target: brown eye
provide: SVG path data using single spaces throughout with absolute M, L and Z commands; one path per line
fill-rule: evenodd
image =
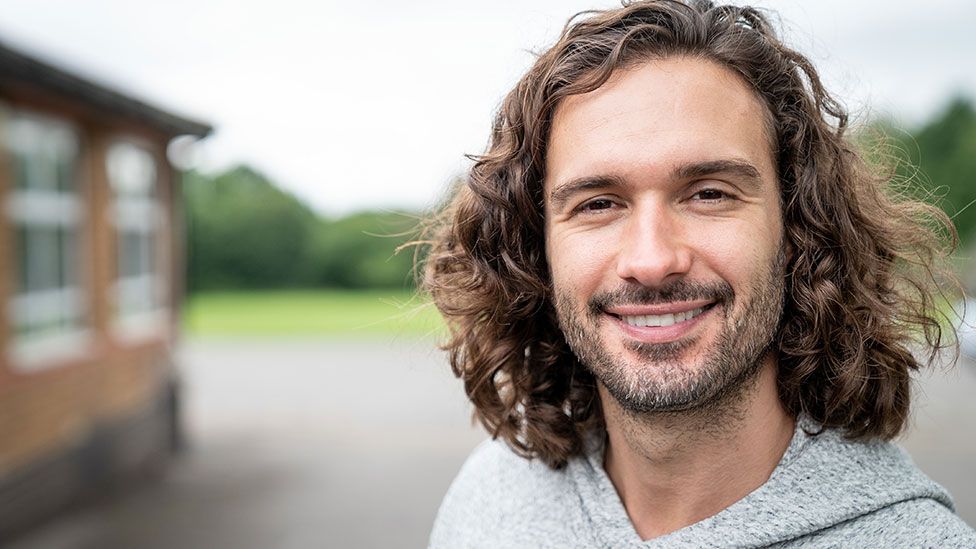
M 720 190 L 712 189 L 705 189 L 696 193 L 693 197 L 698 200 L 711 201 L 715 201 L 720 200 L 726 198 L 726 194 Z
M 609 209 L 613 207 L 613 202 L 608 199 L 596 199 L 588 202 L 583 205 L 582 209 L 586 211 L 595 211 Z

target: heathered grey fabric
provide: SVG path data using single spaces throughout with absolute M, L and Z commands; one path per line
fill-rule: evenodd
M 603 445 L 594 444 L 587 456 L 573 459 L 566 468 L 554 472 L 538 461 L 530 461 L 517 456 L 501 442 L 487 440 L 474 451 L 451 486 L 439 510 L 430 541 L 432 549 L 509 548 L 810 547 L 911 547 L 976 548 L 976 532 L 954 514 L 950 497 L 944 489 L 924 475 L 900 448 L 888 443 L 852 443 L 832 431 L 809 437 L 802 427 L 811 429 L 816 426 L 805 420 L 798 422 L 797 430 L 780 463 L 764 485 L 716 515 L 665 536 L 641 542 L 602 466 Z

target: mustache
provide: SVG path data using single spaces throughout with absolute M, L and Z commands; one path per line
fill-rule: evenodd
M 658 288 L 652 288 L 635 284 L 630 284 L 592 296 L 588 302 L 588 307 L 591 314 L 600 314 L 609 307 L 625 305 L 646 305 L 659 304 L 680 301 L 705 300 L 730 303 L 734 300 L 734 292 L 730 284 L 724 281 L 708 282 L 701 282 L 678 280 Z

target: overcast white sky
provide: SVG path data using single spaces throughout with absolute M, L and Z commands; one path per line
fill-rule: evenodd
M 201 146 L 201 167 L 213 171 L 241 161 L 253 165 L 324 213 L 339 214 L 362 208 L 418 208 L 433 204 L 448 181 L 466 165 L 462 154 L 483 151 L 492 114 L 501 98 L 533 60 L 530 52 L 552 43 L 568 16 L 580 10 L 620 5 L 608 0 L 571 0 L 464 2 L 459 0 L 347 2 L 286 0 L 264 1 L 172 0 L 168 2 L 137 0 L 0 0 L 0 40 L 130 93 L 159 106 L 213 123 L 218 131 Z M 976 97 L 976 3 L 972 0 L 934 0 L 922 8 L 918 2 L 883 0 L 764 0 L 753 3 L 779 10 L 789 42 L 812 57 L 830 86 L 858 114 L 891 113 L 912 125 L 933 114 L 954 92 Z

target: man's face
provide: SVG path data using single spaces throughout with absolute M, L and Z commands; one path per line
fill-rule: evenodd
M 546 245 L 560 325 L 572 350 L 623 407 L 633 411 L 687 410 L 708 404 L 754 377 L 777 328 L 782 311 L 785 254 L 778 189 L 762 104 L 736 74 L 711 62 L 688 58 L 672 58 L 648 62 L 617 74 L 596 91 L 565 99 L 556 110 L 548 144 L 545 182 Z

